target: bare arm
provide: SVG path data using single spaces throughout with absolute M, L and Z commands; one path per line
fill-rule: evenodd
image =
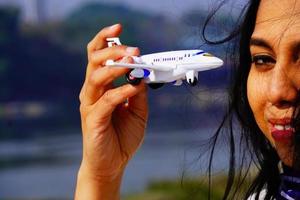
M 148 110 L 146 86 L 143 82 L 137 86 L 126 84 L 116 88 L 112 82 L 118 77 L 125 75 L 129 70 L 125 68 L 112 68 L 105 65 L 106 60 L 110 59 L 115 60 L 119 60 L 126 57 L 125 62 L 132 63 L 133 61 L 130 56 L 136 56 L 140 54 L 138 48 L 129 47 L 124 45 L 107 48 L 106 38 L 119 36 L 122 28 L 120 24 L 102 29 L 88 45 L 88 64 L 86 72 L 86 77 L 80 95 L 80 108 L 83 143 L 83 154 L 81 166 L 78 174 L 77 185 L 75 195 L 75 200 L 91 200 L 95 199 L 114 200 L 120 198 L 120 187 L 123 173 L 127 164 L 142 143 L 144 136 L 148 114 Z M 128 104 L 123 103 L 128 99 Z
M 77 186 L 75 196 L 75 200 L 79 200 L 83 199 L 88 200 L 119 200 L 120 198 L 120 189 L 122 178 L 122 173 L 117 176 L 113 178 L 97 177 L 96 178 L 94 174 L 87 174 L 83 171 L 85 170 L 80 170 L 78 174 L 77 181 Z

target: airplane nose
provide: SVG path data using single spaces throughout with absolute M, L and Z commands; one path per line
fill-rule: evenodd
M 209 62 L 211 63 L 211 66 L 215 68 L 220 67 L 224 64 L 223 60 L 219 59 L 221 58 L 216 57 L 212 57 Z
M 215 61 L 216 65 L 221 66 L 224 64 L 223 60 L 222 60 L 219 58 L 215 57 Z
M 198 57 L 199 60 L 197 60 L 201 63 L 206 63 L 210 65 L 212 67 L 220 67 L 224 64 L 223 60 L 217 57 L 210 55 L 212 56 L 206 56 Z

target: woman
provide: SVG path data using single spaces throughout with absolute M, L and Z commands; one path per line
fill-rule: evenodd
M 249 167 L 254 162 L 258 169 L 258 173 L 248 190 L 244 199 L 250 198 L 265 199 L 300 199 L 298 172 L 298 120 L 297 112 L 300 83 L 300 2 L 288 0 L 253 0 L 249 2 L 243 22 L 238 30 L 234 30 L 229 37 L 221 41 L 212 43 L 221 43 L 240 36 L 240 42 L 238 50 L 239 61 L 233 70 L 235 77 L 230 95 L 229 109 L 220 128 L 213 137 L 212 157 L 222 128 L 229 127 L 228 135 L 230 143 L 230 165 L 228 173 L 228 179 L 223 199 L 238 199 L 239 190 L 248 174 L 248 170 L 235 174 L 236 165 L 245 166 L 246 158 L 239 159 L 235 157 L 235 144 L 241 144 L 250 154 L 251 161 L 247 163 Z M 120 36 L 122 26 L 118 24 L 101 30 L 88 45 L 88 64 L 85 82 L 80 94 L 83 137 L 83 159 L 78 175 L 75 199 L 107 199 L 111 200 L 120 198 L 120 186 L 123 173 L 127 164 L 142 142 L 148 114 L 146 85 L 143 83 L 137 86 L 127 85 L 114 88 L 111 82 L 117 77 L 122 76 L 129 70 L 125 69 L 114 69 L 104 66 L 105 60 L 110 59 L 116 60 L 124 58 L 124 62 L 133 62 L 130 56 L 139 55 L 139 50 L 133 47 L 117 46 L 110 48 L 106 48 L 105 38 Z M 232 131 L 234 121 L 239 123 L 238 135 Z M 279 163 L 283 166 L 278 168 Z M 124 103 L 128 97 L 128 102 Z

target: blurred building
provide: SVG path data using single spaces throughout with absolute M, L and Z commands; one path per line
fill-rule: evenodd
M 49 15 L 46 8 L 47 8 L 47 0 L 0 0 L 0 6 L 10 6 L 17 7 L 21 10 L 22 20 L 28 22 L 36 24 L 42 24 L 48 20 L 49 19 Z
M 39 23 L 43 23 L 47 21 L 47 16 L 48 18 L 46 7 L 46 0 L 34 0 L 33 8 L 37 9 L 35 11 L 36 15 L 35 17 L 37 22 Z

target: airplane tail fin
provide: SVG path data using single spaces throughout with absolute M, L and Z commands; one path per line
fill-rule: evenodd
M 115 38 L 107 38 L 106 40 L 109 48 L 110 47 L 118 45 L 121 45 L 120 39 L 117 37 L 113 37 Z

